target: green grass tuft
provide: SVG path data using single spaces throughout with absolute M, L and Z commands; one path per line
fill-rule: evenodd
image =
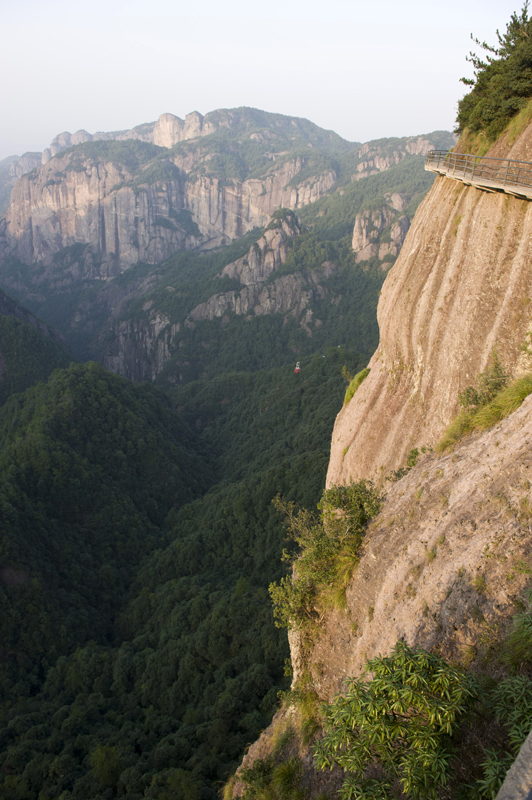
M 365 378 L 366 378 L 370 371 L 368 367 L 357 373 L 354 377 L 347 388 L 344 400 L 344 406 L 348 404 Z
M 532 120 L 532 98 L 528 103 L 510 122 L 507 128 L 507 135 L 508 143 L 512 144 L 525 129 Z
M 282 797 L 286 797 L 290 795 L 295 786 L 299 781 L 301 774 L 302 766 L 300 761 L 293 757 L 279 764 L 274 769 L 272 775 L 272 784 Z
M 518 409 L 527 396 L 532 393 L 532 374 L 527 374 L 514 381 L 508 386 L 500 391 L 492 401 L 476 410 L 472 409 L 462 410 L 449 425 L 442 438 L 435 448 L 437 452 L 442 452 L 454 446 L 465 435 L 476 430 L 485 430 L 491 427 Z
M 437 444 L 435 448 L 436 452 L 443 452 L 452 447 L 465 435 L 473 430 L 472 425 L 472 421 L 474 414 L 470 411 L 463 410 L 454 418 L 446 430 L 442 438 Z
M 532 374 L 526 374 L 513 382 L 507 387 L 497 394 L 494 400 L 476 412 L 473 422 L 475 429 L 487 429 L 519 408 L 527 396 L 532 393 Z
M 532 614 L 528 612 L 515 616 L 512 630 L 506 641 L 503 645 L 503 653 L 502 658 L 503 662 L 516 671 L 525 663 L 532 663 Z

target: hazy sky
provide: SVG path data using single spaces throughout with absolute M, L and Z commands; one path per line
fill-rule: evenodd
M 246 106 L 304 117 L 351 140 L 362 141 L 380 137 L 409 135 L 454 127 L 457 101 L 466 91 L 459 78 L 472 72 L 464 58 L 471 48 L 470 33 L 495 44 L 495 29 L 503 30 L 512 13 L 523 6 L 513 0 L 446 0 L 445 4 L 429 0 L 269 0 L 260 4 L 251 0 L 91 0 L 82 4 L 67 0 L 0 0 L 2 23 L 0 133 L 0 157 L 45 148 L 58 132 L 85 129 L 90 132 L 122 129 L 153 120 L 166 111 L 182 117 L 191 111 Z

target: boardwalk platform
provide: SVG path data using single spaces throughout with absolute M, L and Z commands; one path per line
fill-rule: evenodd
M 523 199 L 532 200 L 532 163 L 528 162 L 477 156 L 447 151 L 433 150 L 428 153 L 425 165 L 425 169 L 462 182 L 488 192 L 503 192 Z

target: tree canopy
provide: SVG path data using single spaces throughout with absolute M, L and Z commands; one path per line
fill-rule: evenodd
M 475 79 L 462 78 L 463 83 L 473 88 L 460 102 L 457 119 L 457 132 L 462 133 L 466 128 L 475 133 L 482 133 L 490 140 L 494 140 L 503 131 L 509 120 L 525 106 L 532 97 L 532 20 L 529 16 L 527 0 L 520 13 L 513 13 L 504 33 L 496 32 L 498 45 L 493 46 L 472 36 L 473 41 L 485 52 L 484 58 L 472 52 L 466 59 L 473 64 Z

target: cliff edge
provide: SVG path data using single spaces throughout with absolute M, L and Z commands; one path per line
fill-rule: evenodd
M 494 347 L 506 371 L 515 376 L 526 368 L 526 360 L 520 348 L 532 323 L 532 274 L 529 267 L 532 255 L 532 203 L 508 195 L 485 192 L 440 175 L 417 212 L 398 259 L 385 280 L 378 307 L 380 344 L 369 364 L 370 373 L 349 403 L 340 411 L 334 428 L 327 485 L 344 484 L 367 477 L 380 482 L 390 471 L 403 465 L 410 449 L 434 445 L 458 409 L 457 396 L 485 368 Z M 498 140 L 488 155 L 517 159 L 532 157 L 532 124 L 528 126 L 511 145 L 505 136 Z

